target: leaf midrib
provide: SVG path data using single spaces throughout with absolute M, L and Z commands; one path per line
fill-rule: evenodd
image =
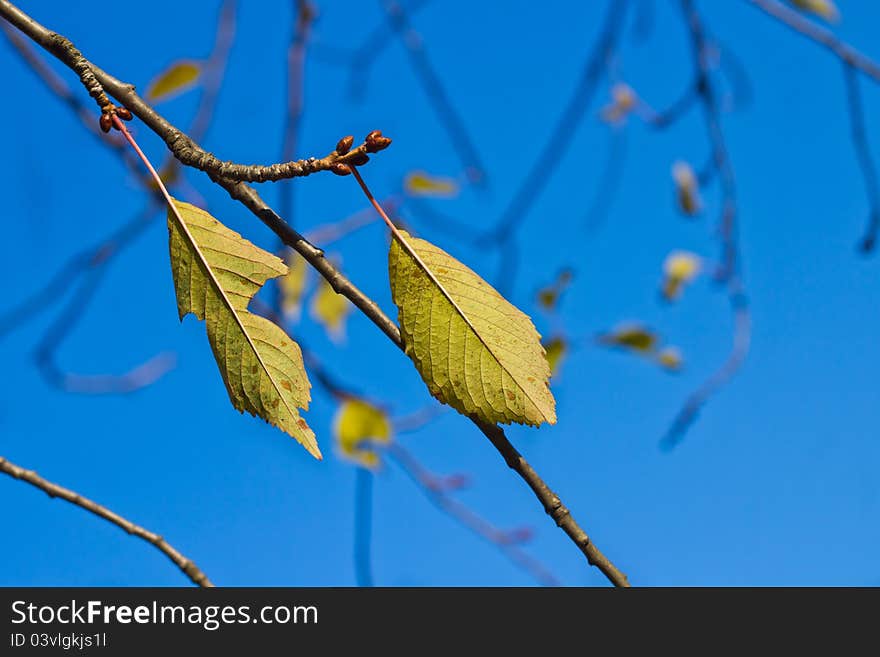
M 293 410 L 280 390 L 274 376 L 270 373 L 255 344 L 238 315 L 235 308 L 230 301 L 215 275 L 210 265 L 204 256 L 182 217 L 179 209 L 175 202 L 173 215 L 178 224 L 207 273 L 212 284 L 225 305 L 234 318 L 241 331 L 255 355 L 261 367 L 268 377 L 277 393 L 288 410 L 295 418 L 299 415 L 297 411 Z M 311 439 L 308 443 L 314 443 Z M 244 312 L 248 312 L 245 308 Z M 314 448 L 314 445 L 309 445 Z

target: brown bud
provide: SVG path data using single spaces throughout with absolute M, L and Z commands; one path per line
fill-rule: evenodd
M 131 111 L 124 107 L 117 107 L 116 112 L 117 116 L 126 121 L 132 120 L 132 116 Z
M 335 174 L 341 176 L 345 176 L 351 173 L 349 166 L 341 162 L 337 162 L 332 166 L 330 170 Z
M 349 152 L 353 144 L 354 138 L 350 135 L 339 140 L 336 146 L 336 154 L 343 155 Z
M 112 119 L 110 114 L 106 113 L 102 113 L 100 117 L 99 122 L 100 127 L 103 132 L 107 133 L 111 130 L 112 124 Z
M 366 152 L 373 153 L 386 149 L 391 142 L 389 138 L 383 136 L 380 130 L 374 130 L 368 134 L 365 140 Z
M 374 141 L 375 145 L 374 147 L 376 152 L 386 149 L 391 143 L 393 139 L 383 136 L 381 136 Z

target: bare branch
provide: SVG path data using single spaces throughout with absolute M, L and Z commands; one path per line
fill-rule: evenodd
M 304 177 L 317 172 L 333 170 L 337 165 L 364 164 L 369 160 L 368 153 L 376 152 L 367 141 L 342 155 L 335 150 L 321 158 L 312 158 L 269 165 L 244 165 L 222 160 L 202 148 L 188 135 L 177 129 L 156 113 L 149 110 L 149 106 L 135 93 L 133 85 L 124 84 L 93 65 L 67 38 L 50 31 L 32 19 L 6 0 L 1 0 L 0 15 L 79 74 L 83 84 L 105 113 L 112 110 L 112 105 L 106 95 L 107 91 L 148 124 L 153 131 L 162 138 L 174 156 L 184 164 L 209 173 L 212 177 L 235 181 L 256 182 L 276 181 L 294 177 Z
M 45 479 L 35 472 L 16 465 L 0 456 L 0 472 L 14 478 L 25 482 L 45 492 L 49 497 L 62 499 L 91 513 L 119 527 L 129 534 L 137 537 L 151 544 L 164 554 L 195 584 L 202 587 L 213 587 L 212 583 L 194 562 L 175 549 L 160 536 L 132 522 L 101 505 L 69 489 L 64 488 Z

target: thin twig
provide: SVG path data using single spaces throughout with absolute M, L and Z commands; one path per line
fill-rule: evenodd
M 64 488 L 45 479 L 35 472 L 16 465 L 0 456 L 0 472 L 14 478 L 25 482 L 43 491 L 51 498 L 60 498 L 112 523 L 131 535 L 135 536 L 151 544 L 164 554 L 195 584 L 202 587 L 214 587 L 205 573 L 201 571 L 194 562 L 176 550 L 160 536 L 132 522 L 101 505 L 69 489 Z
M 221 160 L 198 145 L 193 138 L 163 121 L 164 125 L 160 132 L 153 125 L 149 126 L 162 138 L 173 155 L 184 164 L 209 173 L 212 177 L 235 181 L 254 182 L 276 181 L 294 177 L 304 177 L 318 172 L 333 170 L 337 165 L 362 164 L 369 160 L 368 153 L 372 152 L 365 142 L 342 155 L 335 150 L 321 158 L 312 158 L 268 165 L 245 165 Z M 108 87 L 116 87 L 116 92 L 111 92 L 118 100 L 121 96 L 136 97 L 144 103 L 134 92 L 134 85 L 124 85 L 111 77 L 87 60 L 82 54 L 67 38 L 46 29 L 6 0 L 1 0 L 0 5 L 0 15 L 79 74 L 82 83 L 104 111 L 111 105 L 105 94 Z M 129 93 L 121 93 L 123 88 Z

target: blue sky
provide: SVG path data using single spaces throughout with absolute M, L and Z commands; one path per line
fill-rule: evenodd
M 607 219 L 593 231 L 583 227 L 607 154 L 610 130 L 597 117 L 609 91 L 604 84 L 576 133 L 559 171 L 535 204 L 519 236 L 527 249 L 511 297 L 547 333 L 558 324 L 581 343 L 553 383 L 560 419 L 555 427 L 509 429 L 508 436 L 559 494 L 602 550 L 638 585 L 879 585 L 878 401 L 880 271 L 877 258 L 855 252 L 869 211 L 849 136 L 841 64 L 742 2 L 699 2 L 710 31 L 738 57 L 749 76 L 754 102 L 723 120 L 739 185 L 743 268 L 754 321 L 753 346 L 741 374 L 710 402 L 680 447 L 667 454 L 657 444 L 683 399 L 727 356 L 732 322 L 725 297 L 703 276 L 672 307 L 657 302 L 661 261 L 676 248 L 715 258 L 716 191 L 705 191 L 706 215 L 684 220 L 674 208 L 670 168 L 677 158 L 700 163 L 708 152 L 699 111 L 663 134 L 629 121 L 625 167 Z M 57 353 L 63 367 L 81 373 L 122 372 L 160 351 L 176 352 L 179 365 L 156 385 L 128 396 L 81 396 L 48 387 L 33 365 L 33 350 L 58 306 L 0 340 L 5 370 L 0 398 L 0 454 L 102 503 L 164 536 L 219 583 L 227 585 L 355 585 L 352 553 L 355 469 L 333 453 L 331 426 L 336 404 L 316 387 L 308 417 L 327 458 L 317 463 L 288 436 L 231 408 L 199 321 L 177 319 L 162 216 L 111 268 L 92 306 Z M 475 229 L 492 225 L 522 180 L 570 93 L 603 16 L 605 2 L 510 2 L 505 5 L 448 0 L 432 3 L 413 19 L 487 166 L 491 186 L 433 206 Z M 132 177 L 31 74 L 4 41 L 0 47 L 7 83 L 21 100 L 0 105 L 2 136 L 5 229 L 0 266 L 5 310 L 41 286 L 72 252 L 98 241 L 141 209 L 144 199 Z M 378 197 L 394 193 L 409 170 L 456 176 L 461 166 L 397 41 L 376 57 L 361 101 L 349 97 L 347 70 L 309 57 L 301 155 L 325 154 L 340 136 L 381 128 L 395 143 L 362 170 Z M 0 478 L 4 531 L 0 544 L 0 585 L 183 585 L 186 579 L 156 550 L 98 519 L 9 478 Z M 442 513 L 392 464 L 375 478 L 373 578 L 380 585 L 533 585 L 533 579 Z M 111 12 L 85 11 L 83 3 L 20 3 L 35 18 L 70 37 L 90 60 L 141 88 L 174 59 L 206 57 L 213 42 L 217 2 L 157 2 L 121 3 Z M 536 535 L 525 547 L 567 585 L 604 585 L 472 424 L 451 411 L 399 440 L 436 474 L 469 473 L 473 482 L 457 497 L 500 527 L 531 526 Z M 205 145 L 226 160 L 274 163 L 281 149 L 286 47 L 291 23 L 290 2 L 242 3 L 227 79 Z M 337 377 L 401 415 L 423 408 L 430 396 L 409 362 L 372 324 L 355 313 L 348 322 L 346 343 L 337 346 L 307 316 L 296 330 Z M 655 2 L 655 30 L 644 44 L 625 35 L 617 69 L 640 95 L 659 108 L 674 100 L 690 79 L 689 45 L 675 3 Z M 395 314 L 386 282 L 387 231 L 378 222 L 333 245 L 345 272 L 390 314 Z M 592 346 L 589 337 L 624 320 L 642 320 L 683 350 L 685 371 L 673 376 L 638 358 Z M 295 224 L 301 231 L 343 218 L 366 205 L 353 180 L 327 175 L 297 181 Z M 382 17 L 377 3 L 320 1 L 317 43 L 354 46 Z M 199 173 L 187 174 L 217 217 L 264 248 L 275 248 L 274 235 Z M 840 35 L 870 52 L 880 11 L 871 3 L 842 3 Z M 458 242 L 403 212 L 415 228 L 489 279 L 497 269 L 496 255 Z M 536 309 L 533 293 L 565 265 L 576 271 L 556 321 Z M 880 154 L 878 88 L 863 80 L 871 147 Z M 199 96 L 192 92 L 159 107 L 173 122 L 186 126 Z M 164 145 L 134 121 L 134 131 L 155 162 L 164 157 Z M 282 186 L 267 184 L 259 191 L 275 204 Z

